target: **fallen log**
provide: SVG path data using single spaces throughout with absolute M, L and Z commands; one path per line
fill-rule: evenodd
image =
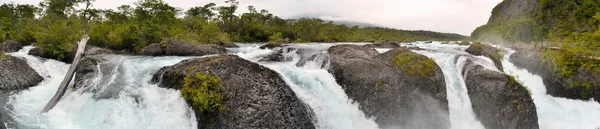
M 87 35 L 84 35 L 80 41 L 78 42 L 78 46 L 76 51 L 76 55 L 68 71 L 60 85 L 59 89 L 57 91 L 54 96 L 47 104 L 43 109 L 43 113 L 47 112 L 53 108 L 58 103 L 65 93 L 72 78 L 73 78 L 75 71 L 75 69 L 79 63 L 83 53 L 84 53 L 87 42 L 89 38 Z

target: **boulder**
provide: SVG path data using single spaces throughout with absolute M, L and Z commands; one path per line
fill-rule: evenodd
M 33 69 L 29 66 L 25 60 L 12 56 L 8 55 L 4 57 L 0 57 L 0 91 L 7 91 L 27 89 L 28 88 L 36 85 L 44 79 Z
M 539 127 L 536 109 L 529 91 L 513 77 L 497 71 L 486 69 L 482 66 L 474 63 L 469 59 L 466 60 L 468 61 L 464 64 L 462 72 L 464 79 L 476 118 L 488 129 L 538 129 Z
M 383 43 L 379 43 L 364 45 L 366 46 L 374 48 L 396 48 L 400 47 L 400 45 L 396 43 L 384 42 Z
M 42 48 L 35 48 L 31 50 L 30 50 L 28 54 L 35 56 L 36 56 L 49 59 L 53 59 L 67 63 L 72 63 L 75 56 L 76 50 L 78 48 L 74 47 L 69 53 L 64 53 L 62 57 L 53 56 Z M 84 52 L 84 56 L 92 55 L 105 54 L 114 54 L 117 53 L 113 51 L 108 49 L 98 47 L 91 45 L 86 45 L 86 49 Z
M 16 52 L 23 48 L 22 44 L 21 44 L 17 42 L 12 40 L 8 40 L 8 41 L 3 42 L 5 43 L 0 43 L 0 52 L 4 51 L 5 53 Z
M 462 42 L 458 43 L 460 46 L 464 46 L 471 45 L 471 42 L 467 41 L 460 41 Z
M 142 49 L 140 53 L 141 55 L 152 56 L 200 56 L 216 54 L 224 54 L 226 53 L 226 49 L 224 47 L 213 44 L 203 44 L 197 45 L 179 41 L 175 40 L 167 40 L 162 43 L 159 43 L 151 44 L 143 48 Z
M 487 44 L 475 43 L 471 45 L 465 50 L 466 52 L 476 56 L 484 56 L 490 58 L 493 62 L 496 67 L 499 71 L 503 71 L 503 67 L 501 62 L 503 58 L 502 54 L 502 50 L 496 48 L 492 46 Z
M 556 73 L 554 68 L 554 64 L 550 61 L 542 57 L 542 51 L 540 48 L 532 47 L 526 47 L 520 46 L 515 53 L 510 56 L 509 61 L 513 63 L 517 67 L 526 69 L 530 72 L 537 75 L 541 76 L 543 80 L 545 86 L 547 90 L 547 94 L 557 97 L 563 97 L 571 99 L 588 100 L 593 97 L 595 101 L 600 102 L 600 73 L 596 72 L 592 70 L 586 70 L 582 68 L 577 69 L 577 71 L 575 75 L 569 77 L 565 76 L 561 76 Z M 589 88 L 581 85 L 585 83 L 589 84 Z
M 380 128 L 404 128 L 435 129 L 450 128 L 448 109 L 448 102 L 446 96 L 446 86 L 443 73 L 438 65 L 432 60 L 425 56 L 417 54 L 405 48 L 399 48 L 380 54 L 375 50 L 369 47 L 353 45 L 339 45 L 331 47 L 327 50 L 330 56 L 330 65 L 329 70 L 334 76 L 337 82 L 344 90 L 350 98 L 360 105 L 360 109 L 369 117 L 374 117 L 376 122 Z
M 52 59 L 67 63 L 72 63 L 73 60 L 75 56 L 76 48 L 75 48 L 70 52 L 65 53 L 61 54 L 64 56 L 55 56 L 51 54 L 42 48 L 34 48 L 30 50 L 28 54 L 30 55 L 37 56 L 43 58 Z
M 200 73 L 213 76 L 219 78 L 222 86 L 221 94 L 224 98 L 222 104 L 228 108 L 228 111 L 220 112 L 202 112 L 194 108 L 199 128 L 286 128 L 301 128 L 305 129 L 315 128 L 312 120 L 313 114 L 312 110 L 299 99 L 282 78 L 279 74 L 265 67 L 243 59 L 234 55 L 223 55 L 219 56 L 185 60 L 172 66 L 163 68 L 154 74 L 153 81 L 158 82 L 160 87 L 179 89 L 183 88 L 182 80 L 188 74 L 195 74 Z

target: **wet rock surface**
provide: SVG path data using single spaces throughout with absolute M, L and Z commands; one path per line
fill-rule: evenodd
M 536 107 L 528 90 L 513 77 L 497 71 L 487 69 L 480 65 L 479 65 L 468 59 L 464 66 L 462 73 L 464 77 L 465 82 L 472 105 L 472 108 L 478 120 L 488 129 L 539 129 Z
M 340 84 L 349 97 L 360 105 L 360 109 L 369 117 L 376 117 L 375 122 L 382 128 L 408 128 L 431 129 L 449 128 L 448 103 L 446 97 L 446 86 L 443 73 L 437 65 L 433 66 L 431 75 L 422 76 L 417 74 L 410 74 L 402 70 L 393 60 L 396 56 L 406 54 L 414 61 L 425 60 L 431 60 L 423 55 L 416 54 L 405 48 L 399 48 L 380 54 L 375 50 L 368 46 L 346 45 L 331 46 L 328 50 L 331 62 L 329 70 L 334 76 L 338 84 Z
M 160 87 L 179 89 L 184 86 L 179 81 L 188 74 L 198 73 L 198 72 L 211 75 L 220 78 L 223 88 L 221 92 L 225 99 L 224 105 L 231 110 L 225 112 L 211 113 L 195 111 L 199 124 L 199 128 L 287 128 L 291 129 L 302 128 L 315 128 L 312 119 L 314 114 L 310 108 L 298 99 L 295 94 L 285 82 L 279 74 L 265 67 L 243 59 L 234 55 L 224 55 L 220 56 L 185 60 L 175 65 L 163 68 L 154 74 L 153 82 L 159 83 Z M 208 118 L 201 118 L 206 115 L 215 116 Z

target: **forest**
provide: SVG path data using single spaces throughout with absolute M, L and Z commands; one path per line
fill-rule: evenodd
M 471 38 L 478 41 L 509 44 L 518 43 L 524 43 L 547 47 L 560 47 L 561 51 L 559 52 L 548 51 L 544 53 L 546 59 L 552 62 L 556 67 L 556 72 L 565 76 L 571 76 L 579 71 L 577 69 L 591 70 L 600 73 L 600 46 L 600 12 L 600 0 L 524 0 L 520 1 L 508 0 L 504 0 L 493 9 L 492 14 L 487 24 L 479 27 L 471 33 Z
M 130 5 L 119 6 L 117 10 L 109 9 L 96 9 L 93 5 L 94 0 L 45 0 L 37 6 L 6 3 L 0 6 L 0 42 L 11 40 L 24 44 L 32 44 L 45 50 L 51 54 L 59 57 L 71 51 L 75 44 L 83 34 L 88 34 L 90 38 L 88 44 L 120 51 L 135 53 L 145 46 L 154 43 L 159 43 L 167 39 L 173 39 L 191 43 L 202 44 L 224 42 L 265 42 L 283 39 L 287 39 L 295 43 L 308 42 L 370 42 L 393 41 L 400 42 L 424 40 L 463 40 L 468 38 L 462 35 L 424 31 L 412 31 L 375 27 L 360 28 L 356 26 L 348 26 L 325 21 L 317 18 L 283 19 L 270 13 L 266 10 L 259 10 L 252 6 L 247 7 L 248 13 L 238 14 L 239 2 L 235 0 L 227 0 L 223 6 L 218 6 L 214 2 L 184 10 L 172 6 L 161 0 L 140 0 Z

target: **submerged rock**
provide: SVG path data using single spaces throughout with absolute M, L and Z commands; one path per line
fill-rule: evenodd
M 195 110 L 199 128 L 304 128 L 315 128 L 311 118 L 313 115 L 311 109 L 300 100 L 285 82 L 279 74 L 267 68 L 234 55 L 223 55 L 213 57 L 185 60 L 175 65 L 163 68 L 154 74 L 153 82 L 158 82 L 160 87 L 180 89 L 184 86 L 180 81 L 188 74 L 194 74 L 198 73 L 207 74 L 219 78 L 223 88 L 221 92 L 224 98 L 223 104 L 229 109 L 228 111 L 213 113 Z M 207 115 L 212 117 L 206 118 Z
M 558 75 L 555 71 L 553 63 L 548 60 L 542 58 L 541 52 L 540 48 L 530 47 L 524 47 L 522 46 L 517 49 L 517 51 L 510 56 L 509 61 L 513 63 L 517 67 L 526 69 L 530 72 L 538 75 L 542 77 L 545 86 L 547 90 L 547 94 L 557 97 L 563 97 L 571 99 L 586 100 L 593 98 L 596 102 L 600 102 L 600 73 L 596 72 L 592 70 L 586 70 L 582 68 L 578 68 L 575 75 L 569 77 L 563 76 Z M 585 83 L 589 84 L 589 88 L 581 85 Z
M 33 69 L 29 66 L 25 60 L 12 56 L 8 55 L 0 59 L 0 91 L 7 91 L 27 89 L 28 88 L 36 85 L 44 79 Z
M 400 48 L 394 49 L 382 54 L 371 48 L 366 46 L 348 45 L 338 45 L 328 49 L 331 62 L 329 71 L 333 74 L 338 84 L 340 84 L 349 97 L 360 105 L 360 109 L 369 117 L 374 117 L 376 122 L 380 128 L 399 128 L 438 129 L 450 127 L 448 109 L 448 102 L 446 98 L 446 87 L 443 73 L 439 67 L 430 59 L 425 56 L 417 54 L 405 48 Z
M 480 65 L 474 63 L 469 58 L 464 66 L 462 73 L 464 77 L 465 82 L 472 105 L 473 110 L 478 120 L 488 129 L 538 129 L 539 127 L 536 109 L 529 91 L 513 77 L 500 72 L 487 69 Z
M 493 62 L 496 67 L 499 71 L 503 71 L 503 67 L 501 62 L 503 58 L 502 54 L 502 50 L 496 48 L 492 46 L 487 44 L 475 43 L 471 45 L 465 50 L 465 51 L 473 55 L 478 56 L 484 56 L 490 58 Z
M 173 40 L 167 40 L 163 42 L 165 43 L 159 43 L 151 44 L 143 48 L 140 53 L 141 55 L 154 56 L 200 56 L 216 54 L 224 54 L 226 53 L 226 49 L 224 47 L 213 44 L 205 44 L 197 45 L 179 41 Z

